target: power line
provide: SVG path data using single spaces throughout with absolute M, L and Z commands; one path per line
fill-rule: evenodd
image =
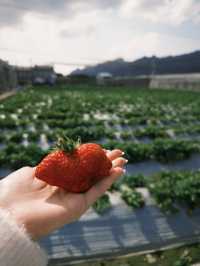
M 53 62 L 50 64 L 57 65 L 76 66 L 84 66 L 86 67 L 98 64 L 103 61 L 106 61 L 97 59 L 95 60 L 90 59 L 86 59 L 86 61 L 91 61 L 89 62 Z M 40 12 L 42 11 L 32 10 L 24 6 L 19 6 L 15 4 L 1 3 L 0 2 L 0 7 L 11 9 L 24 10 L 24 11 L 33 12 L 37 12 L 39 16 L 45 15 L 46 16 L 50 14 L 42 12 Z M 32 60 L 32 55 L 29 54 L 32 52 L 28 51 L 15 49 L 11 49 L 2 47 L 0 47 L 0 51 L 5 51 L 10 53 L 21 54 L 29 55 Z M 38 54 L 33 56 L 36 57 L 43 57 L 47 56 L 50 57 L 51 55 L 46 54 L 46 55 L 36 53 Z
M 72 61 L 70 60 L 66 62 L 60 61 L 53 61 L 47 64 L 59 65 L 74 66 L 93 66 L 91 65 L 99 64 L 99 62 L 95 61 L 89 59 L 89 60 L 82 62 Z M 23 50 L 19 50 L 6 48 L 0 47 L 0 51 L 5 51 L 10 53 L 21 54 L 29 55 L 30 59 L 32 59 L 33 55 L 32 57 L 31 52 Z M 38 55 L 34 55 L 34 57 L 42 57 L 44 58 L 46 56 L 50 57 L 50 55 L 45 54 L 47 55 L 36 54 Z M 92 62 L 89 62 L 90 61 Z
M 27 50 L 28 51 L 24 50 L 16 49 L 11 49 L 3 47 L 0 47 L 0 51 L 5 51 L 11 53 L 15 53 L 26 54 L 30 54 L 31 52 Z
M 74 62 L 52 62 L 53 65 L 59 65 L 74 66 L 83 66 L 87 67 L 98 64 L 99 63 L 88 64 L 90 63 L 86 63 L 76 62 L 78 63 Z
M 70 60 L 66 62 L 62 61 L 56 61 L 52 62 L 52 64 L 59 65 L 77 66 L 90 66 L 94 65 L 99 64 L 106 61 L 105 59 L 101 60 L 97 59 L 83 59 L 83 63 L 82 60 L 77 62 L 76 60 L 74 61 L 70 59 Z M 32 55 L 31 51 L 18 49 L 13 49 L 2 47 L 0 47 L 0 51 L 4 51 L 10 53 L 19 54 L 23 54 L 28 56 L 32 59 L 33 57 L 37 57 L 44 58 L 51 57 L 51 55 L 49 54 L 34 54 Z
M 86 59 L 87 63 L 86 63 L 84 62 L 73 63 L 72 61 L 71 63 L 65 62 L 58 62 L 55 64 L 59 65 L 63 65 L 80 66 L 88 66 L 98 64 L 101 62 L 107 61 L 104 59 Z M 42 16 L 46 15 L 45 16 L 49 15 L 49 13 L 45 13 L 40 11 L 34 10 L 32 10 L 24 6 L 19 6 L 15 4 L 11 3 L 13 4 L 4 3 L 0 3 L 0 7 L 9 8 L 10 8 L 27 11 L 30 12 L 37 12 L 37 15 Z M 10 49 L 2 47 L 0 47 L 0 51 L 5 51 L 11 53 L 16 53 L 25 54 L 31 56 L 30 53 L 32 52 L 23 50 Z M 35 56 L 39 57 L 50 56 L 52 55 L 45 54 L 47 55 L 42 54 L 42 55 L 37 53 L 38 54 L 33 56 L 36 57 Z M 91 62 L 92 63 L 89 63 L 87 62 Z
M 14 48 L 10 49 L 11 48 L 1 47 L 0 45 L 0 51 L 5 51 L 9 53 L 23 54 L 27 55 L 32 56 L 32 51 L 19 49 L 12 49 Z M 86 64 L 95 63 L 95 64 L 99 62 L 105 61 L 105 59 L 93 59 L 86 58 L 82 59 L 79 59 L 82 61 L 83 59 L 84 63 L 87 62 Z M 42 54 L 41 54 L 37 52 L 37 54 L 33 54 L 33 56 L 40 57 L 53 57 L 51 56 L 53 55 L 49 54 L 42 52 Z M 81 62 L 80 64 L 82 64 Z

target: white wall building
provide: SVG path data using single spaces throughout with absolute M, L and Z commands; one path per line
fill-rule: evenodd
M 112 74 L 111 74 L 107 72 L 101 72 L 97 74 L 96 79 L 98 85 L 105 85 L 107 81 L 113 80 L 112 79 Z
M 195 73 L 191 74 L 181 74 L 161 75 L 156 75 L 151 77 L 150 86 L 148 87 L 152 88 L 171 89 L 182 89 L 195 90 L 199 90 L 200 92 L 200 73 Z

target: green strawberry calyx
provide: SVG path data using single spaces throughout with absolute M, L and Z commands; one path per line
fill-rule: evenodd
M 61 150 L 68 153 L 73 153 L 74 150 L 78 148 L 79 145 L 80 147 L 81 141 L 79 137 L 76 141 L 71 139 L 68 137 L 64 135 L 59 137 L 57 142 L 56 144 L 56 148 L 57 150 Z

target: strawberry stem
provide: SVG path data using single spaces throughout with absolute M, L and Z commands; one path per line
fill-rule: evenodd
M 57 142 L 56 144 L 56 148 L 59 150 L 61 150 L 68 153 L 72 153 L 81 143 L 80 137 L 79 139 L 78 137 L 77 141 L 75 141 L 64 135 L 59 137 Z

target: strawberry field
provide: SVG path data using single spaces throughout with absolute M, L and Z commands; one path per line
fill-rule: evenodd
M 12 171 L 26 165 L 36 165 L 48 152 L 60 134 L 64 134 L 75 139 L 79 136 L 83 142 L 94 142 L 99 143 L 107 149 L 120 148 L 125 152 L 125 156 L 129 161 L 126 175 L 111 187 L 109 192 L 100 199 L 93 207 L 97 214 L 103 217 L 112 209 L 112 201 L 113 195 L 118 195 L 121 200 L 132 210 L 145 207 L 146 201 L 143 191 L 147 191 L 159 210 L 166 214 L 175 214 L 184 209 L 188 215 L 200 206 L 200 95 L 194 92 L 151 90 L 137 90 L 129 88 L 102 88 L 77 87 L 36 87 L 22 91 L 11 97 L 0 102 L 0 126 L 1 130 L 0 141 L 0 177 Z
M 186 160 L 190 161 L 193 155 L 198 156 L 200 152 L 200 98 L 197 93 L 189 92 L 171 92 L 123 89 L 101 88 L 97 89 L 87 88 L 43 88 L 39 87 L 23 91 L 12 97 L 0 103 L 0 125 L 1 129 L 0 142 L 0 162 L 2 174 L 26 165 L 33 165 L 37 164 L 53 144 L 59 134 L 64 134 L 75 139 L 79 136 L 83 142 L 96 142 L 102 144 L 105 148 L 110 149 L 117 147 L 124 150 L 129 163 L 136 165 L 141 162 L 155 164 L 156 173 L 156 163 L 172 166 L 178 161 L 180 166 L 178 170 L 179 175 L 184 176 L 183 180 L 187 179 L 188 174 L 183 170 L 190 170 L 189 175 L 192 179 L 186 188 L 190 194 L 196 181 L 195 177 L 199 175 L 198 168 L 198 159 L 191 165 L 191 169 L 184 169 L 184 161 L 181 168 L 181 161 Z M 123 180 L 130 180 L 127 184 L 132 191 L 126 192 L 118 186 L 118 190 L 122 191 L 122 197 L 131 204 L 131 200 L 123 194 L 135 194 L 134 189 L 139 186 L 152 187 L 158 176 L 147 178 L 142 175 L 137 176 L 137 183 L 133 172 L 128 171 L 129 176 Z M 190 207 L 195 207 L 200 197 L 200 190 L 195 193 Z M 168 172 L 169 180 L 178 178 L 173 172 Z M 134 207 L 144 205 L 133 203 Z M 163 189 L 167 189 L 167 184 L 163 185 Z M 165 197 L 166 201 L 171 199 L 169 193 L 169 198 Z M 156 185 L 153 190 L 155 195 Z

